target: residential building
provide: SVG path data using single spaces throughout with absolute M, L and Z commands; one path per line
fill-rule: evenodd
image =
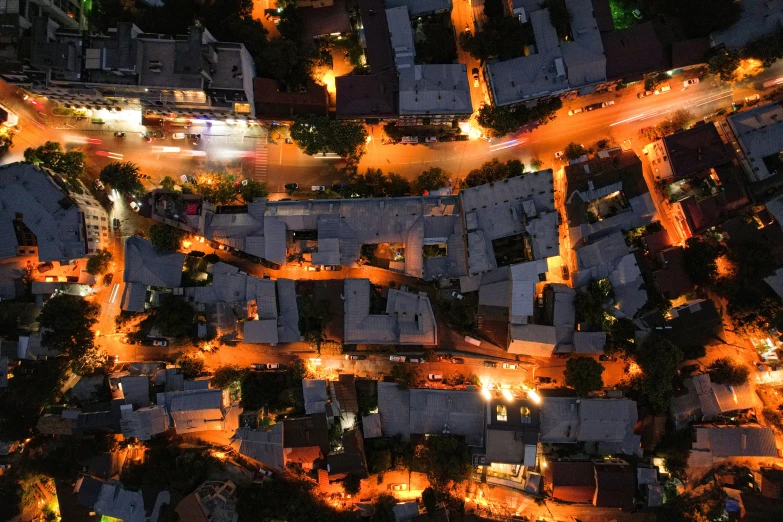
M 353 374 L 340 373 L 337 381 L 330 381 L 329 385 L 333 408 L 339 414 L 341 426 L 345 429 L 349 429 L 356 425 L 357 417 L 359 411 L 357 393 L 355 383 L 355 378 Z
M 394 8 L 405 7 L 409 13 L 411 18 L 417 18 L 426 15 L 451 12 L 452 8 L 452 0 L 386 0 L 385 4 L 387 8 Z
M 255 430 L 247 428 L 238 429 L 232 442 L 232 446 L 239 454 L 262 464 L 268 468 L 280 472 L 285 470 L 286 461 L 283 446 L 283 423 L 276 423 L 268 430 Z
M 231 416 L 227 415 L 228 409 L 224 407 L 223 394 L 222 390 L 216 389 L 208 390 L 184 391 L 158 393 L 156 402 L 159 406 L 163 405 L 169 413 L 172 426 L 178 434 L 194 433 L 204 431 L 215 431 L 228 430 L 232 428 Z
M 368 475 L 367 465 L 362 434 L 358 427 L 343 433 L 341 437 L 341 449 L 337 452 L 333 452 L 326 456 L 326 469 L 329 481 L 341 480 L 350 475 L 365 479 Z
M 667 203 L 672 220 L 682 240 L 689 238 L 728 219 L 732 213 L 749 202 L 744 186 L 740 165 L 723 130 L 710 123 L 675 133 L 644 148 L 656 179 L 664 182 L 669 195 Z
M 778 103 L 764 104 L 730 115 L 726 119 L 726 125 L 732 134 L 735 141 L 732 142 L 748 180 L 752 182 L 779 180 L 778 174 L 783 174 L 783 164 L 778 156 L 783 147 L 783 107 Z M 748 34 L 756 36 L 756 31 Z
M 125 242 L 125 250 L 123 279 L 125 286 L 122 296 L 121 306 L 124 311 L 143 312 L 148 304 L 148 292 L 155 289 L 176 288 L 181 287 L 182 276 L 185 254 L 177 252 L 159 253 L 149 241 L 137 236 L 129 236 Z
M 560 255 L 557 230 L 558 216 L 554 206 L 553 174 L 550 169 L 462 190 L 460 196 L 465 230 L 467 237 L 468 273 L 473 276 L 496 268 L 526 261 L 539 260 Z
M 404 441 L 410 440 L 411 436 L 431 434 L 448 434 L 464 436 L 468 445 L 475 447 L 482 447 L 484 443 L 484 433 L 486 422 L 485 401 L 479 392 L 475 390 L 417 389 L 403 390 L 395 383 L 378 382 L 378 406 L 383 436 L 388 437 L 401 436 Z
M 596 491 L 593 500 L 593 505 L 597 507 L 614 508 L 629 510 L 633 508 L 635 502 L 636 486 L 636 473 L 634 467 L 619 459 L 608 459 L 602 462 L 595 462 L 594 466 L 595 470 Z
M 474 452 L 473 461 L 480 473 L 490 483 L 502 483 L 509 481 L 522 484 L 524 476 L 524 468 L 535 467 L 537 463 L 537 449 L 540 430 L 539 406 L 529 400 L 514 397 L 510 399 L 496 394 L 486 404 L 486 424 L 484 452 Z
M 641 162 L 633 151 L 617 151 L 599 151 L 597 155 L 585 162 L 565 167 L 564 186 L 566 218 L 568 222 L 570 243 L 574 248 L 594 238 L 616 230 L 625 231 L 649 224 L 658 218 L 654 203 L 644 178 Z
M 776 446 L 774 429 L 754 426 L 702 426 L 695 428 L 695 437 L 688 460 L 688 468 L 710 468 L 714 465 L 732 458 L 741 458 L 744 462 L 773 457 L 779 457 L 779 452 Z
M 208 480 L 197 487 L 195 491 L 185 497 L 177 504 L 175 511 L 180 519 L 194 522 L 227 521 L 237 520 L 236 505 L 236 493 L 237 487 L 231 480 Z
M 670 300 L 674 300 L 691 290 L 694 286 L 686 272 L 684 259 L 685 257 L 685 249 L 680 246 L 666 248 L 657 252 L 654 258 L 657 263 L 656 269 L 651 273 L 659 290 L 664 297 Z M 668 235 L 664 229 L 662 233 Z
M 778 31 L 783 23 L 783 7 L 780 3 L 761 0 L 743 0 L 740 19 L 728 28 L 713 32 L 710 36 L 713 47 L 722 45 L 729 48 L 741 48 L 753 41 L 762 37 L 770 35 Z
M 549 10 L 545 8 L 542 0 L 521 1 L 514 3 L 523 9 L 524 23 L 529 23 L 535 39 L 534 45 L 529 47 L 531 54 L 505 61 L 489 61 L 483 69 L 488 83 L 491 102 L 497 106 L 514 106 L 544 98 L 563 95 L 582 95 L 591 93 L 602 87 L 607 78 L 607 61 L 591 0 L 566 0 L 565 4 L 570 16 L 570 35 L 560 35 L 552 24 Z
M 120 378 L 116 384 L 116 389 L 115 398 L 123 398 L 126 404 L 137 406 L 150 406 L 150 381 L 148 376 L 144 375 L 133 376 L 128 375 Z
M 567 502 L 580 503 L 590 503 L 597 507 L 629 509 L 633 507 L 636 488 L 636 474 L 633 466 L 620 459 L 590 460 L 577 460 L 558 459 L 549 461 L 544 471 L 545 489 L 554 499 Z
M 327 117 L 329 108 L 329 95 L 325 86 L 317 84 L 310 79 L 307 83 L 304 91 L 281 91 L 277 80 L 266 78 L 254 78 L 253 83 L 256 119 L 261 121 L 288 122 L 295 120 L 299 116 L 306 116 L 310 115 Z
M 22 85 L 31 92 L 43 96 L 68 108 L 83 109 L 87 106 L 93 118 L 108 118 L 112 112 L 131 111 L 127 117 L 141 117 L 141 111 L 161 115 L 207 119 L 253 117 L 254 109 L 253 81 L 255 70 L 252 58 L 242 43 L 218 42 L 205 27 L 191 26 L 186 35 L 171 36 L 145 33 L 131 22 L 121 22 L 106 35 L 98 34 L 82 35 L 74 31 L 59 29 L 57 23 L 48 18 L 37 18 L 32 21 L 30 64 L 2 75 L 7 82 Z
M 685 349 L 704 346 L 712 340 L 722 337 L 723 331 L 723 320 L 721 314 L 710 299 L 697 299 L 685 302 L 669 310 L 664 318 L 663 323 L 655 323 L 650 317 L 650 324 L 662 335 L 667 337 L 675 344 Z
M 79 503 L 89 508 L 104 519 L 120 520 L 124 522 L 157 522 L 162 511 L 170 501 L 170 495 L 168 491 L 162 491 L 158 493 L 153 502 L 146 503 L 141 491 L 134 491 L 123 488 L 121 484 L 113 481 L 104 482 L 88 476 L 81 476 L 74 489 Z M 81 492 L 84 487 L 84 494 Z
M 387 289 L 385 313 L 373 310 L 373 291 L 369 279 L 349 279 L 345 280 L 344 303 L 344 344 L 351 344 L 437 345 L 437 323 L 428 298 L 405 290 Z
M 622 80 L 628 83 L 643 80 L 644 74 L 668 70 L 668 55 L 654 28 L 654 23 L 650 21 L 633 25 L 627 28 L 605 32 L 601 33 L 601 40 L 606 59 L 606 75 L 608 80 Z
M 312 471 L 330 451 L 327 416 L 322 413 L 303 417 L 285 419 L 283 423 L 283 452 L 286 465 L 290 463 L 298 464 L 306 471 Z
M 759 403 L 754 391 L 748 382 L 738 386 L 723 384 L 712 383 L 708 372 L 690 377 L 684 380 L 685 393 L 681 395 L 675 395 L 671 400 L 671 414 L 678 429 L 685 427 L 691 422 L 703 422 L 716 420 L 722 416 L 740 412 L 755 408 Z
M 11 163 L 0 168 L 0 259 L 26 255 L 37 255 L 40 262 L 53 261 L 67 262 L 88 256 L 107 245 L 109 238 L 108 214 L 80 181 L 68 181 L 54 172 L 25 163 Z
M 165 432 L 169 426 L 168 416 L 164 407 L 160 406 L 155 406 L 140 408 L 134 411 L 132 405 L 124 405 L 120 407 L 120 426 L 123 437 L 127 439 L 134 438 L 144 441 L 149 440 L 155 435 Z
M 632 455 L 641 453 L 640 436 L 633 434 L 638 415 L 635 401 L 623 398 L 580 399 L 565 397 L 545 397 L 541 407 L 541 442 L 549 444 L 560 443 L 588 443 L 593 449 L 587 453 L 601 455 L 621 453 Z
M 317 379 L 302 379 L 302 384 L 305 407 L 305 413 L 309 415 L 311 414 L 326 413 L 327 406 L 329 402 L 329 397 L 327 393 L 326 381 Z M 329 408 L 331 415 L 331 406 Z

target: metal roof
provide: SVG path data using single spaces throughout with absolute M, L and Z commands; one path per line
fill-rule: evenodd
M 125 242 L 125 249 L 124 282 L 129 283 L 139 283 L 143 285 L 164 288 L 176 288 L 181 286 L 182 271 L 185 258 L 185 254 L 176 252 L 172 253 L 158 253 L 150 242 L 138 236 L 129 236 Z
M 271 430 L 255 430 L 243 428 L 236 431 L 234 443 L 231 446 L 238 450 L 241 455 L 250 458 L 278 471 L 283 471 L 285 467 L 285 459 L 283 451 L 283 423 L 279 423 L 272 426 Z
M 314 379 L 302 379 L 302 385 L 305 404 L 305 410 L 306 414 L 325 413 L 326 409 L 326 404 L 329 399 L 327 393 L 326 381 Z
M 722 427 L 697 427 L 697 440 L 706 437 L 709 442 L 709 449 L 714 457 L 751 456 L 760 456 L 777 457 L 778 453 L 775 442 L 775 434 L 773 428 L 751 427 L 741 427 L 726 426 Z

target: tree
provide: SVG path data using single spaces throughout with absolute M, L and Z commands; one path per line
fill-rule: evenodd
M 31 436 L 44 408 L 56 404 L 61 396 L 61 389 L 67 374 L 67 365 L 65 359 L 61 357 L 55 357 L 42 361 L 38 361 L 28 366 L 26 371 L 16 373 L 13 379 L 9 379 L 7 386 L 0 395 L 0 440 L 22 440 Z
M 10 130 L 6 128 L 2 128 L 4 129 L 0 129 L 0 155 L 5 154 L 10 148 L 13 144 L 13 138 L 15 133 Z
M 391 172 L 387 174 L 386 195 L 390 197 L 402 197 L 410 194 L 411 190 L 411 186 L 409 181 L 401 175 Z
M 670 76 L 665 73 L 656 73 L 656 74 L 649 76 L 645 79 L 644 87 L 645 91 L 654 91 L 660 84 L 669 80 Z
M 413 193 L 417 195 L 423 195 L 431 191 L 449 186 L 449 178 L 448 174 L 438 167 L 433 167 L 426 170 L 413 181 L 411 185 Z
M 139 174 L 139 170 L 138 166 L 131 162 L 113 162 L 102 169 L 99 176 L 102 182 L 108 184 L 122 194 L 126 195 L 139 196 L 143 195 L 144 189 Z
M 588 153 L 583 145 L 576 143 L 572 142 L 565 146 L 563 151 L 563 155 L 569 160 L 574 160 Z
M 428 487 L 422 491 L 422 501 L 425 507 L 427 513 L 431 518 L 437 509 L 437 497 L 435 491 L 432 487 Z
M 639 348 L 636 355 L 636 361 L 642 371 L 640 392 L 643 399 L 655 413 L 666 411 L 672 391 L 672 381 L 676 374 L 679 365 L 683 358 L 681 350 L 666 338 L 653 334 L 645 340 Z
M 388 493 L 383 493 L 376 497 L 373 503 L 374 512 L 370 519 L 370 522 L 396 522 L 396 517 L 393 511 L 393 507 L 398 503 L 394 496 Z
M 684 254 L 684 268 L 691 281 L 696 285 L 702 287 L 709 287 L 715 284 L 718 274 L 717 259 L 721 253 L 719 245 L 714 241 L 707 238 L 702 238 L 697 236 L 687 239 Z
M 178 338 L 186 336 L 192 333 L 196 315 L 195 310 L 185 301 L 172 296 L 169 296 L 162 300 L 159 306 L 155 308 L 154 317 L 155 324 L 163 336 Z
M 403 363 L 398 363 L 391 367 L 390 375 L 397 383 L 400 389 L 407 389 L 416 384 L 419 379 L 419 371 L 417 366 Z
M 176 363 L 185 379 L 194 379 L 202 376 L 206 374 L 205 363 L 204 359 L 195 354 L 191 354 L 185 353 L 176 362 Z
M 576 294 L 575 301 L 575 307 L 577 319 L 580 322 L 587 323 L 594 328 L 602 328 L 606 319 L 606 313 L 604 307 L 614 296 L 614 291 L 610 281 L 606 278 L 601 280 L 592 282 L 589 286 Z
M 502 0 L 487 0 L 484 2 L 483 13 L 489 20 L 496 19 L 503 17 L 505 12 Z
M 524 173 L 524 166 L 519 160 L 513 159 L 503 163 L 496 158 L 482 164 L 480 168 L 471 170 L 465 178 L 465 187 L 473 187 L 488 183 L 494 182 L 521 175 Z
M 491 131 L 493 137 L 500 137 L 518 131 L 522 125 L 514 113 L 506 107 L 500 107 L 492 105 L 486 105 L 480 108 L 477 120 L 479 125 Z
M 111 252 L 105 249 L 98 249 L 93 255 L 89 257 L 86 267 L 87 272 L 93 275 L 100 275 L 107 272 L 111 263 L 113 260 L 113 256 Z
M 383 473 L 391 469 L 392 465 L 392 457 L 390 449 L 374 450 L 370 455 L 369 462 L 368 462 L 370 469 L 373 473 Z
M 602 374 L 604 371 L 604 366 L 594 359 L 589 357 L 580 356 L 568 359 L 564 373 L 566 385 L 574 388 L 578 396 L 583 397 L 594 391 L 602 390 L 603 386 Z
M 348 474 L 343 481 L 343 487 L 345 492 L 349 495 L 354 496 L 358 494 L 361 488 L 361 479 L 358 475 L 352 474 Z
M 248 371 L 246 368 L 242 368 L 236 365 L 225 365 L 216 369 L 212 378 L 210 381 L 212 387 L 223 389 L 238 388 Z
M 652 142 L 674 133 L 687 127 L 694 118 L 694 115 L 685 109 L 679 109 L 666 119 L 659 123 L 651 127 L 647 127 L 639 130 L 640 136 Z
M 173 191 L 175 187 L 176 183 L 176 181 L 170 176 L 165 176 L 161 181 L 161 187 L 165 190 Z
M 484 62 L 496 58 L 502 61 L 524 56 L 526 47 L 534 42 L 532 31 L 530 24 L 522 24 L 517 16 L 494 17 L 487 21 L 475 34 L 470 31 L 462 32 L 459 37 L 459 43 L 461 48 L 477 60 Z
M 88 353 L 94 346 L 94 333 L 91 328 L 97 323 L 100 310 L 100 306 L 76 296 L 65 294 L 57 294 L 45 303 L 38 320 L 43 331 L 42 344 L 49 349 L 60 352 L 68 356 L 74 369 L 80 368 L 80 359 Z
M 735 79 L 735 72 L 740 63 L 740 54 L 739 50 L 730 48 L 722 48 L 713 52 L 707 61 L 709 73 L 718 76 L 721 80 L 729 82 Z
M 256 198 L 263 198 L 268 195 L 267 184 L 250 179 L 245 180 L 244 179 L 240 189 L 240 194 L 245 203 L 251 203 Z
M 25 161 L 47 168 L 62 174 L 67 178 L 76 179 L 84 172 L 84 165 L 86 157 L 84 153 L 77 151 L 64 152 L 58 142 L 47 141 L 44 145 L 36 148 L 27 148 L 23 153 Z
M 217 205 L 228 205 L 235 201 L 237 196 L 236 185 L 236 180 L 234 176 L 225 172 L 219 171 L 214 172 L 206 172 L 200 173 L 192 177 L 192 183 L 183 184 L 183 190 L 202 195 L 209 201 Z
M 549 10 L 551 24 L 555 29 L 561 42 L 569 40 L 571 36 L 571 28 L 570 26 L 571 16 L 566 6 L 565 0 L 545 0 L 543 6 Z
M 445 491 L 446 487 L 452 482 L 460 483 L 468 479 L 472 471 L 471 451 L 463 437 L 448 435 L 430 435 L 419 449 L 417 455 L 419 463 L 423 471 L 427 476 L 433 488 L 440 491 Z
M 605 354 L 623 353 L 628 356 L 633 354 L 634 340 L 636 328 L 632 320 L 627 318 L 620 318 L 605 322 L 604 329 L 606 333 L 607 339 L 605 347 Z
M 354 122 L 336 121 L 323 116 L 299 116 L 289 130 L 291 137 L 304 152 L 309 155 L 331 152 L 343 157 L 351 164 L 356 164 L 364 153 L 364 148 L 368 133 L 362 124 Z
M 718 384 L 725 384 L 735 386 L 739 386 L 748 382 L 749 370 L 747 366 L 736 362 L 730 358 L 725 357 L 715 360 L 708 368 L 711 381 Z
M 237 505 L 236 509 L 239 522 L 272 521 L 297 521 L 340 522 L 358 521 L 357 516 L 349 512 L 336 510 L 330 505 L 324 502 L 314 491 L 314 485 L 305 481 L 280 477 L 276 477 L 259 483 L 254 483 L 237 490 Z
M 169 252 L 175 252 L 179 250 L 181 246 L 181 242 L 184 236 L 184 232 L 176 228 L 160 223 L 153 223 L 149 229 L 149 240 L 158 252 L 164 253 Z

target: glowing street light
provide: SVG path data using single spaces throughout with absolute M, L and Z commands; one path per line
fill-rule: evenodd
M 483 387 L 481 391 L 483 397 L 487 400 L 491 400 L 492 396 L 490 389 L 487 387 Z
M 527 390 L 527 394 L 530 400 L 532 400 L 534 403 L 539 404 L 541 403 L 541 396 L 533 389 Z
M 505 388 L 501 390 L 501 392 L 504 398 L 508 401 L 512 401 L 513 399 L 513 395 L 509 389 L 505 389 Z

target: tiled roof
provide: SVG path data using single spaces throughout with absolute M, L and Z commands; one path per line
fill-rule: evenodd
M 176 288 L 181 286 L 182 272 L 185 255 L 179 252 L 159 254 L 148 240 L 135 236 L 129 236 L 125 242 L 125 259 L 124 282 L 129 283 L 138 283 L 148 286 L 167 288 Z

